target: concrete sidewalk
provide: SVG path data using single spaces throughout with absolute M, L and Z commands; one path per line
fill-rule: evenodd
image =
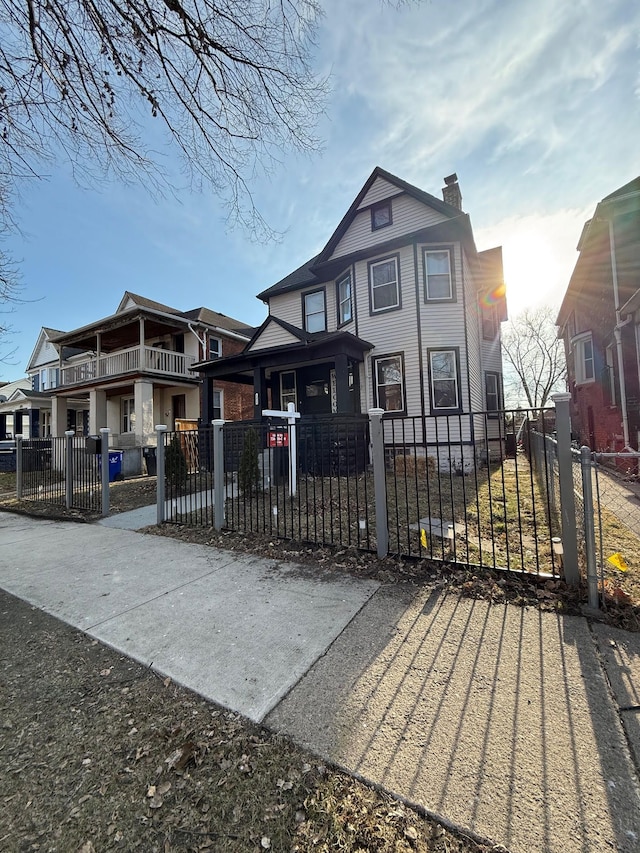
M 412 586 L 384 586 L 317 569 L 284 564 L 109 527 L 41 521 L 0 513 L 0 586 L 179 681 L 211 699 L 278 730 L 330 760 L 458 826 L 501 844 L 514 853 L 587 853 L 640 850 L 640 792 L 633 750 L 639 750 L 640 636 L 589 623 L 584 619 L 464 599 Z

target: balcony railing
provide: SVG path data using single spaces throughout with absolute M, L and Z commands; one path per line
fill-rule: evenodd
M 154 373 L 165 376 L 195 378 L 195 374 L 190 368 L 196 359 L 192 356 L 155 347 L 144 346 L 143 352 L 143 363 L 141 367 L 141 347 L 135 347 L 94 358 L 63 368 L 61 372 L 61 385 L 72 386 L 99 378 L 108 378 L 136 372 Z

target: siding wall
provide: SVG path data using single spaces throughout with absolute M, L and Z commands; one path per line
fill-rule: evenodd
M 298 342 L 298 338 L 293 335 L 275 323 L 272 323 L 265 328 L 257 340 L 252 344 L 251 351 L 254 351 Z M 291 294 L 292 298 L 297 296 L 299 301 L 299 293 Z
M 381 229 L 372 231 L 370 210 L 366 209 L 356 214 L 355 218 L 333 253 L 332 258 L 341 257 L 355 251 L 374 246 L 381 242 L 395 238 L 414 231 L 446 221 L 447 217 L 429 208 L 406 194 L 402 194 L 392 199 L 392 224 Z

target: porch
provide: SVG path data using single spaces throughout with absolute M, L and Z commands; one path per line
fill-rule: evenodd
M 130 347 L 107 355 L 96 355 L 61 369 L 60 384 L 64 387 L 74 386 L 100 379 L 114 378 L 133 373 L 160 374 L 167 378 L 182 379 L 197 379 L 197 374 L 190 368 L 196 360 L 194 356 L 179 352 L 170 351 L 156 347 L 143 345 Z

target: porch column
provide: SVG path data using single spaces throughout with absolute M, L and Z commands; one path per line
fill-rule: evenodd
M 56 396 L 52 398 L 51 429 L 51 435 L 55 437 L 63 437 L 67 428 L 67 397 Z
M 348 379 L 348 360 L 346 354 L 337 354 L 335 358 L 336 386 L 336 397 L 337 413 L 340 414 L 350 413 L 351 409 L 351 403 Z
M 107 417 L 106 392 L 102 390 L 92 389 L 89 393 L 89 433 L 92 435 L 97 435 L 100 429 L 107 427 Z
M 134 398 L 135 428 L 136 444 L 143 446 L 154 443 L 155 435 L 153 409 L 153 383 L 145 380 L 137 380 L 134 384 Z
M 264 368 L 255 368 L 253 373 L 254 403 L 254 419 L 260 420 L 262 409 L 266 407 L 267 401 L 266 377 Z
M 139 366 L 140 370 L 144 370 L 146 365 L 145 364 L 145 324 L 144 317 L 139 317 L 139 361 L 140 361 Z
M 7 438 L 6 429 L 6 421 L 7 415 L 3 413 L 4 414 L 0 414 L 0 440 L 3 440 Z

